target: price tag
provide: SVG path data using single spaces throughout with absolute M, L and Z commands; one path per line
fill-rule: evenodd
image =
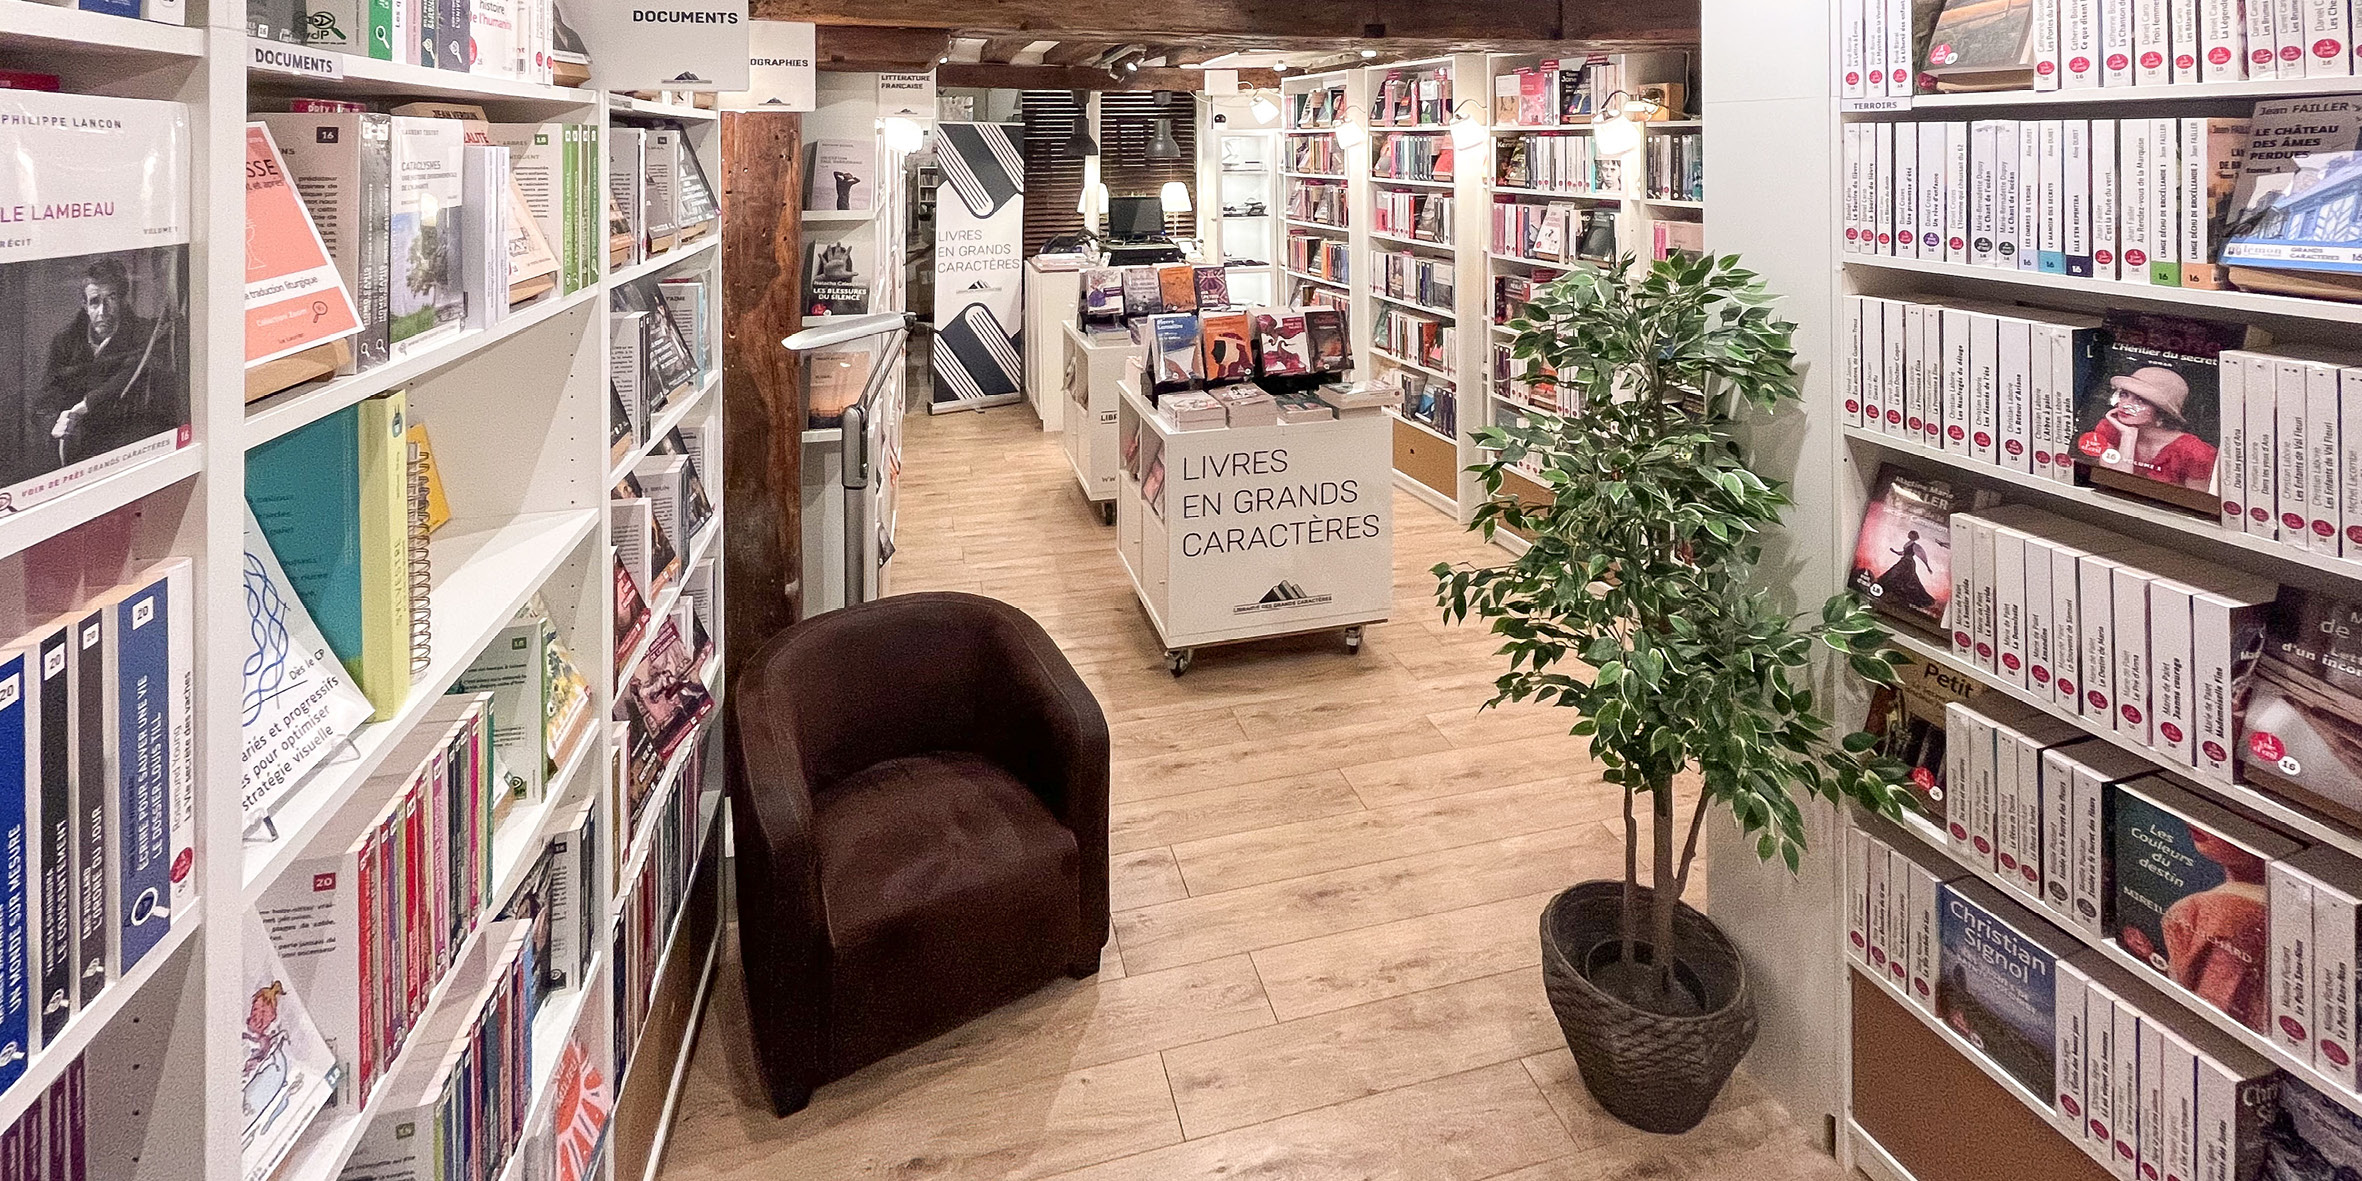
M 334 52 L 323 52 L 281 42 L 249 38 L 249 68 L 321 79 L 341 79 L 345 76 L 344 61 L 346 55 Z

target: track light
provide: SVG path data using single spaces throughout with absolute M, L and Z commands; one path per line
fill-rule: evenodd
M 1268 126 L 1280 116 L 1280 108 L 1268 97 L 1257 93 L 1250 105 L 1250 112 L 1259 125 Z
M 1490 131 L 1469 110 L 1478 104 L 1468 101 L 1458 104 L 1450 130 L 1450 137 L 1455 150 L 1461 152 L 1471 152 L 1482 146 L 1488 137 Z

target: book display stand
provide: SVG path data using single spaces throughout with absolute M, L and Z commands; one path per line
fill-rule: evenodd
M 513 999 L 471 976 L 476 964 L 512 955 L 526 925 L 493 921 L 519 908 L 574 918 L 588 965 L 544 997 L 503 1054 L 500 1081 L 524 1129 L 497 1146 L 501 1177 L 653 1177 L 718 946 L 722 696 L 719 562 L 723 559 L 720 226 L 617 268 L 595 249 L 589 278 L 373 368 L 246 402 L 240 276 L 248 112 L 287 111 L 290 99 L 366 102 L 375 110 L 426 99 L 480 105 L 494 122 L 581 125 L 586 149 L 615 129 L 658 129 L 684 137 L 712 180 L 720 178 L 720 130 L 713 110 L 340 54 L 256 55 L 235 6 L 211 5 L 204 24 L 176 26 L 21 0 L 0 0 L 0 68 L 56 74 L 64 92 L 183 103 L 191 237 L 188 282 L 190 441 L 0 520 L 0 555 L 16 560 L 127 516 L 136 521 L 138 553 L 188 558 L 195 630 L 188 759 L 193 857 L 171 868 L 188 886 L 161 941 L 21 1063 L 0 1092 L 0 1128 L 72 1082 L 88 1156 L 76 1176 L 144 1181 L 236 1181 L 258 1175 L 241 1166 L 242 1068 L 278 1045 L 253 1040 L 267 998 L 250 989 L 255 936 L 289 878 L 397 798 L 399 762 L 442 725 L 451 691 L 528 606 L 539 604 L 582 678 L 584 729 L 535 796 L 498 807 L 481 855 L 480 897 L 454 898 L 447 973 L 413 980 L 411 1035 L 371 1072 L 377 1081 L 418 1077 L 417 1059 L 451 1052 Z M 405 694 L 284 795 L 266 822 L 249 825 L 239 803 L 253 582 L 239 549 L 256 451 L 392 391 L 405 391 L 409 420 L 426 425 L 449 519 L 432 533 L 418 614 L 432 632 Z M 633 429 L 610 431 L 610 299 L 636 281 L 703 279 L 701 373 Z M 679 569 L 642 600 L 638 642 L 617 644 L 617 532 L 609 490 L 662 457 L 678 427 L 715 511 L 673 540 Z M 334 1181 L 381 1146 L 380 1131 L 422 1097 L 345 1076 L 339 1102 L 310 1116 L 275 1178 Z M 610 727 L 637 673 L 661 665 L 667 685 L 705 698 L 651 766 Z M 546 896 L 550 843 L 589 834 L 591 846 L 562 903 Z M 310 70 L 299 75 L 249 64 L 264 58 Z M 327 998 L 296 995 L 320 1018 Z

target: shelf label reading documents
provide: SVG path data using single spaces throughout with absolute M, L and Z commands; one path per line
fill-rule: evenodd
M 345 75 L 344 64 L 345 54 L 310 50 L 300 46 L 249 38 L 249 68 L 329 80 L 342 79 Z
M 751 21 L 749 48 L 748 90 L 720 93 L 716 104 L 723 110 L 754 110 L 807 113 L 816 109 L 816 26 L 810 22 Z
M 594 84 L 602 90 L 642 90 L 745 91 L 750 87 L 750 22 L 746 0 L 605 0 L 572 8 L 568 13 L 591 58 Z

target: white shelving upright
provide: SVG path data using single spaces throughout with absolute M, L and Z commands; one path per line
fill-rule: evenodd
M 1279 297 L 1283 243 L 1280 119 L 1267 126 L 1259 123 L 1252 114 L 1253 95 L 1199 97 L 1199 165 L 1194 217 L 1207 258 L 1222 260 L 1234 303 L 1241 306 L 1271 305 Z
M 383 103 L 432 98 L 481 103 L 496 121 L 678 122 L 719 191 L 720 137 L 712 111 L 347 56 L 338 79 L 250 71 L 242 8 L 199 2 L 182 28 L 20 0 L 0 0 L 0 67 L 58 74 L 65 91 L 179 101 L 189 107 L 193 228 L 190 289 L 193 446 L 0 522 L 0 561 L 121 507 L 137 505 L 140 556 L 193 558 L 196 586 L 197 905 L 178 916 L 166 943 L 96 999 L 0 1098 L 0 1126 L 12 1121 L 80 1055 L 86 1056 L 90 1177 L 139 1181 L 239 1179 L 243 916 L 337 810 L 381 804 L 389 788 L 368 775 L 523 602 L 542 594 L 590 687 L 593 724 L 612 715 L 616 692 L 610 582 L 607 295 L 622 280 L 649 275 L 699 275 L 709 283 L 709 368 L 701 388 L 664 411 L 659 424 L 702 423 L 713 446 L 701 475 L 717 513 L 700 538 L 678 540 L 686 555 L 722 557 L 720 230 L 579 290 L 515 309 L 507 322 L 354 377 L 300 388 L 248 406 L 243 396 L 244 127 L 249 113 L 302 95 Z M 245 458 L 248 449 L 363 399 L 404 388 L 413 418 L 427 424 L 455 517 L 433 539 L 433 658 L 403 711 L 356 734 L 352 752 L 305 780 L 280 811 L 277 840 L 249 839 L 241 820 L 239 699 L 246 640 L 241 561 Z M 603 725 L 552 782 L 549 802 L 515 810 L 496 835 L 496 884 L 513 890 L 561 804 L 595 799 L 605 832 L 620 820 Z M 575 1017 L 596 1028 L 582 1040 L 604 1054 L 612 949 L 604 947 L 582 986 L 550 998 L 535 1029 L 535 1124 L 549 1111 L 551 1053 Z M 357 1109 L 322 1111 L 278 1175 L 288 1181 L 333 1181 L 382 1094 Z M 700 995 L 711 971 L 717 892 L 708 885 L 684 906 L 660 986 Z M 713 878 L 720 793 L 719 727 L 707 724 L 705 779 L 684 784 L 677 765 L 663 787 L 698 793 L 703 878 Z M 652 1176 L 665 1120 L 624 1133 L 611 1128 L 600 1169 L 614 1181 Z M 668 1117 L 686 1055 L 633 1056 L 620 1093 L 658 1092 Z M 644 831 L 619 852 L 627 863 L 644 854 Z M 628 1178 L 614 1175 L 618 1157 L 646 1163 Z

